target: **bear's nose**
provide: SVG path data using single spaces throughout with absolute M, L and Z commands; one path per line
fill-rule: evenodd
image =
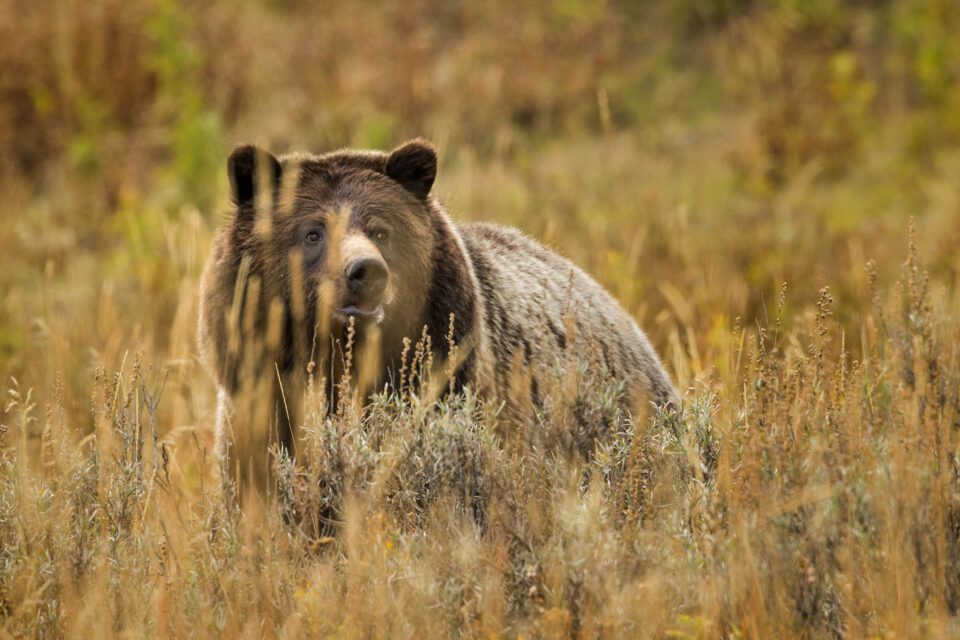
M 348 263 L 344 270 L 348 288 L 351 293 L 368 297 L 376 296 L 382 293 L 386 287 L 388 271 L 384 262 L 376 258 L 359 258 Z

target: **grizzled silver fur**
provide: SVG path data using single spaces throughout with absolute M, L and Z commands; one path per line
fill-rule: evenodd
M 611 379 L 625 381 L 626 405 L 635 409 L 643 398 L 659 405 L 679 406 L 678 396 L 652 345 L 637 324 L 599 284 L 574 264 L 514 229 L 490 224 L 468 224 L 457 227 L 466 244 L 468 257 L 480 283 L 485 313 L 484 322 L 497 392 L 504 395 L 515 375 L 511 368 L 518 359 L 532 372 L 531 397 L 535 405 L 544 391 L 538 372 L 547 372 L 558 362 L 593 361 L 602 366 Z M 575 336 L 567 336 L 571 321 Z

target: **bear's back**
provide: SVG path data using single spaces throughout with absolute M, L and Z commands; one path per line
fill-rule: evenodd
M 626 381 L 628 397 L 635 395 L 636 388 L 647 389 L 655 402 L 676 402 L 676 393 L 648 340 L 631 316 L 591 277 L 570 261 L 515 229 L 487 223 L 471 223 L 458 226 L 468 251 L 482 293 L 489 341 L 493 353 L 498 387 L 509 385 L 510 369 L 519 358 L 526 367 L 551 367 L 559 361 L 572 359 L 601 364 L 612 379 Z

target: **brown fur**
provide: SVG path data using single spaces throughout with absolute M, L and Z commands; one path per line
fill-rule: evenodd
M 530 397 L 536 403 L 542 390 L 541 374 L 565 357 L 597 359 L 611 377 L 627 381 L 626 396 L 633 407 L 642 396 L 659 404 L 678 404 L 677 395 L 646 337 L 634 322 L 597 283 L 574 265 L 516 231 L 490 225 L 455 225 L 430 194 L 436 170 L 436 154 L 426 142 L 413 141 L 392 152 L 340 151 L 320 156 L 295 155 L 277 159 L 251 147 L 240 147 L 230 156 L 229 169 L 236 208 L 232 221 L 217 236 L 203 276 L 199 338 L 202 356 L 217 378 L 224 403 L 250 390 L 257 400 L 252 407 L 270 406 L 275 438 L 290 448 L 300 409 L 291 399 L 300 394 L 309 363 L 318 363 L 329 380 L 328 398 L 334 406 L 347 338 L 348 313 L 354 313 L 356 341 L 379 334 L 378 365 L 372 383 L 375 389 L 398 385 L 406 337 L 416 341 L 426 327 L 438 364 L 459 344 L 452 385 L 456 391 L 471 386 L 484 395 L 507 400 L 514 369 L 518 363 L 533 372 Z M 353 304 L 346 271 L 358 259 L 385 265 L 387 285 L 374 301 Z M 227 427 L 218 425 L 221 440 Z

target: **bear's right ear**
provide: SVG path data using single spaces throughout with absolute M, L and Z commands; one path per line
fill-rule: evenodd
M 258 189 L 263 187 L 277 189 L 281 179 L 281 166 L 279 162 L 273 155 L 253 145 L 237 145 L 228 160 L 227 166 L 231 189 L 231 195 L 234 202 L 239 208 L 252 204 Z

